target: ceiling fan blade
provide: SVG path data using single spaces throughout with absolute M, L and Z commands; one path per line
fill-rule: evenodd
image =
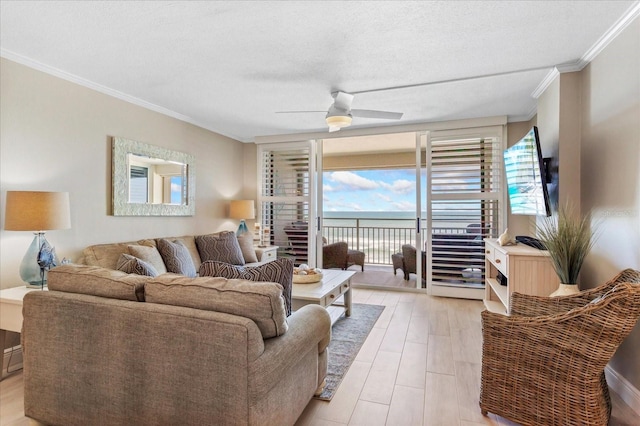
M 274 112 L 277 114 L 292 113 L 325 113 L 325 115 L 327 111 L 326 110 L 324 111 L 278 111 Z
M 329 128 L 329 132 L 335 132 L 340 130 L 340 127 L 334 126 L 330 126 Z
M 384 111 L 370 110 L 356 109 L 352 109 L 351 112 L 352 116 L 357 117 L 369 118 L 384 119 L 400 119 L 403 115 L 403 113 Z
M 355 96 L 345 92 L 340 91 L 336 92 L 333 92 L 332 95 L 335 99 L 334 104 L 335 107 L 341 110 L 348 111 L 351 109 L 351 105 L 354 97 Z

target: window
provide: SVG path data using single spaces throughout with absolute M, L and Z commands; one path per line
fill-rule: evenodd
M 147 203 L 149 199 L 148 186 L 149 188 L 148 177 L 148 168 L 137 166 L 130 166 L 130 196 L 129 203 Z

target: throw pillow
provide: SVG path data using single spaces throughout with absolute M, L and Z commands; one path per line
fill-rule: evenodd
M 171 241 L 164 239 L 157 240 L 158 250 L 164 262 L 168 272 L 184 275 L 192 278 L 196 276 L 196 269 L 192 258 L 186 246 L 180 240 Z
M 234 232 L 224 231 L 219 233 L 199 236 L 195 237 L 196 244 L 202 261 L 216 261 L 238 265 L 244 265 L 245 263 L 239 243 Z
M 166 267 L 162 258 L 156 247 L 140 245 L 128 245 L 129 254 L 151 264 L 156 270 L 159 274 L 163 274 L 167 272 Z
M 251 263 L 258 262 L 258 260 L 253 243 L 253 234 L 249 233 L 250 232 L 245 232 L 237 237 L 245 263 Z
M 118 260 L 116 268 L 118 270 L 129 274 L 133 274 L 149 276 L 154 277 L 158 275 L 157 270 L 149 263 L 130 255 L 123 253 Z
M 281 258 L 274 261 L 255 267 L 247 266 L 248 267 L 230 265 L 222 262 L 208 261 L 202 263 L 199 272 L 201 276 L 222 277 L 230 279 L 244 279 L 254 281 L 274 282 L 280 284 L 283 288 L 283 296 L 285 300 L 285 304 L 287 316 L 291 315 L 291 301 L 293 270 L 293 260 L 286 258 Z

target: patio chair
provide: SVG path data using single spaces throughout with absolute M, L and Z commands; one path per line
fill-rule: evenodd
M 323 245 L 323 256 L 322 260 L 323 264 L 323 268 L 328 269 L 336 268 L 343 269 L 347 269 L 348 255 L 348 246 L 346 242 L 335 242 L 337 243 L 327 244 Z
M 365 254 L 364 252 L 352 249 L 349 249 L 347 256 L 347 268 L 354 265 L 360 265 L 362 273 L 364 270 Z
M 511 303 L 511 316 L 482 311 L 483 341 L 480 407 L 483 414 L 490 412 L 524 425 L 606 425 L 611 415 L 611 401 L 603 370 L 616 350 L 635 325 L 640 315 L 640 271 L 626 270 L 596 289 L 584 291 L 576 295 L 554 298 L 531 296 L 513 293 Z
M 416 248 L 408 244 L 404 244 L 406 245 L 402 245 L 401 250 L 402 268 L 405 280 L 409 281 L 409 274 L 414 273 L 412 274 L 417 274 Z M 426 253 L 422 252 L 423 258 L 422 265 L 423 273 L 422 271 L 423 280 L 426 276 Z

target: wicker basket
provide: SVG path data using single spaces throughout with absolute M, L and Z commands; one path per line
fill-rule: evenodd
M 293 277 L 293 283 L 296 284 L 307 284 L 316 283 L 322 280 L 323 276 L 323 274 L 319 274 L 301 275 L 294 274 Z

